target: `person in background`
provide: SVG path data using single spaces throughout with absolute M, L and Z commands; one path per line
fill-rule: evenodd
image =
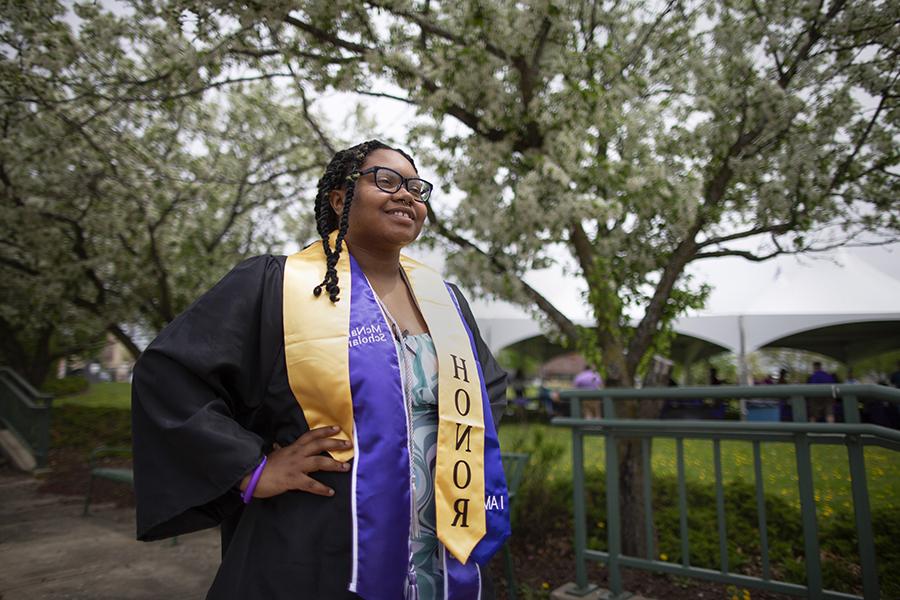
M 726 409 L 726 401 L 722 399 L 708 399 L 704 402 L 707 406 L 707 411 L 706 418 L 713 419 L 720 419 L 724 418 Z M 727 385 L 727 382 L 718 378 L 717 369 L 714 367 L 710 367 L 709 372 L 709 385 L 714 386 Z
M 548 386 L 546 380 L 541 379 L 539 383 L 538 393 L 538 397 L 540 404 L 544 409 L 546 414 L 550 417 L 554 417 L 556 413 L 555 406 L 559 401 L 559 393 Z
M 780 413 L 780 420 L 783 422 L 791 422 L 793 419 L 793 412 L 792 407 L 788 401 L 782 398 L 779 403 Z M 785 368 L 780 368 L 776 385 L 785 385 L 790 383 L 789 378 L 789 371 Z
M 807 403 L 808 419 L 811 421 L 834 423 L 835 419 L 834 415 L 833 398 L 829 397 L 808 398 Z M 823 369 L 820 360 L 813 362 L 813 371 L 807 379 L 807 383 L 812 384 L 835 384 L 837 382 L 834 376 Z
M 900 360 L 898 360 L 896 370 L 891 374 L 889 379 L 891 386 L 896 388 L 900 388 Z
M 778 384 L 789 384 L 789 374 L 786 368 L 780 368 L 778 376 Z
M 900 405 L 884 400 L 865 401 L 862 416 L 863 421 L 882 426 L 896 429 L 900 429 Z M 900 387 L 900 361 L 898 361 L 896 370 L 889 377 L 887 381 L 882 378 L 877 381 L 877 385 Z
M 807 379 L 807 383 L 812 384 L 834 383 L 834 376 L 824 370 L 820 361 L 816 361 L 812 363 L 813 371 Z
M 573 378 L 573 386 L 577 389 L 599 389 L 603 387 L 603 382 L 601 376 L 590 365 L 586 365 L 584 369 Z M 584 400 L 581 402 L 582 408 L 582 417 L 589 419 L 601 419 L 601 404 L 600 400 Z
M 517 368 L 512 379 L 511 386 L 514 395 L 513 402 L 516 416 L 521 419 L 525 418 L 526 407 L 527 403 L 526 390 L 526 379 L 523 369 Z

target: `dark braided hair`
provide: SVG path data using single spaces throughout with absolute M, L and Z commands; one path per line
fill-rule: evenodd
M 323 286 L 334 304 L 339 300 L 340 290 L 336 268 L 340 255 L 343 241 L 347 231 L 349 213 L 355 193 L 355 186 L 359 170 L 368 155 L 375 150 L 382 149 L 396 151 L 409 161 L 415 170 L 415 162 L 406 152 L 389 146 L 377 140 L 370 140 L 336 153 L 329 163 L 324 174 L 318 182 L 315 206 L 315 217 L 318 232 L 321 236 L 326 257 L 327 270 L 323 281 L 312 290 L 316 297 L 320 296 Z M 339 218 L 332 207 L 329 198 L 331 191 L 343 189 L 345 193 L 342 213 Z M 334 250 L 330 247 L 329 236 L 337 228 L 338 232 Z

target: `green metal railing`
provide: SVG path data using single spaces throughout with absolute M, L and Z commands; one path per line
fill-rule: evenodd
M 579 390 L 561 392 L 561 396 L 571 402 L 573 417 L 553 419 L 553 424 L 572 428 L 576 574 L 575 596 L 585 595 L 596 588 L 587 581 L 587 560 L 606 563 L 611 598 L 628 598 L 622 588 L 621 567 L 627 567 L 818 599 L 880 598 L 879 585 L 864 453 L 865 446 L 879 446 L 900 453 L 900 431 L 860 422 L 859 401 L 885 401 L 900 404 L 900 390 L 874 385 L 783 385 L 775 386 L 719 386 L 709 387 Z M 847 447 L 862 579 L 863 597 L 823 589 L 811 454 L 811 444 L 835 444 Z M 770 563 L 760 444 L 768 442 L 792 442 L 795 448 L 803 534 L 806 586 L 774 579 Z M 757 520 L 760 537 L 762 577 L 754 577 L 729 571 L 721 451 L 721 440 L 747 441 L 753 445 Z M 691 566 L 688 532 L 684 450 L 684 439 L 712 440 L 719 550 L 719 570 Z M 632 400 L 698 399 L 787 399 L 791 404 L 794 422 L 628 419 L 616 419 L 615 401 Z M 681 564 L 655 559 L 654 549 L 650 447 L 652 438 L 674 438 L 676 447 L 678 508 Z M 623 555 L 621 543 L 618 448 L 619 439 L 640 439 L 642 445 L 644 516 L 647 557 Z M 587 548 L 585 493 L 584 440 L 587 435 L 605 437 L 607 525 L 607 552 Z M 819 399 L 827 397 L 842 401 L 845 423 L 807 423 L 806 399 Z M 603 419 L 581 419 L 581 401 L 600 398 L 603 402 Z
M 38 468 L 46 467 L 47 463 L 50 438 L 50 430 L 52 395 L 39 392 L 10 368 L 0 366 L 0 421 L 8 429 L 28 448 L 34 457 Z

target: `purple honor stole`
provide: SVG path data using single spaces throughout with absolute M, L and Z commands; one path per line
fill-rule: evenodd
M 349 590 L 368 600 L 396 600 L 406 598 L 409 590 L 415 590 L 410 543 L 411 518 L 418 518 L 412 505 L 412 468 L 409 451 L 412 433 L 397 350 L 390 327 L 363 272 L 345 249 L 337 266 L 343 290 L 339 303 L 333 305 L 327 297 L 315 298 L 310 291 L 324 276 L 324 253 L 318 243 L 288 258 L 285 271 L 285 336 L 289 381 L 310 428 L 334 424 L 353 435 L 352 456 L 331 453 L 339 460 L 353 458 L 352 483 L 353 566 Z M 481 595 L 481 577 L 478 564 L 485 564 L 510 534 L 508 495 L 500 457 L 500 449 L 473 337 L 449 288 L 454 313 L 447 317 L 459 319 L 466 331 L 477 368 L 484 419 L 483 468 L 486 531 L 463 563 L 443 548 L 445 600 L 478 600 Z M 336 363 L 331 352 L 343 349 L 343 357 Z

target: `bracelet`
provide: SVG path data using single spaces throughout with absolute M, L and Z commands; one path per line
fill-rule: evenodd
M 253 498 L 253 494 L 260 478 L 267 461 L 267 456 L 264 455 L 262 460 L 255 470 L 245 490 L 242 494 L 242 499 L 245 504 L 249 504 Z

